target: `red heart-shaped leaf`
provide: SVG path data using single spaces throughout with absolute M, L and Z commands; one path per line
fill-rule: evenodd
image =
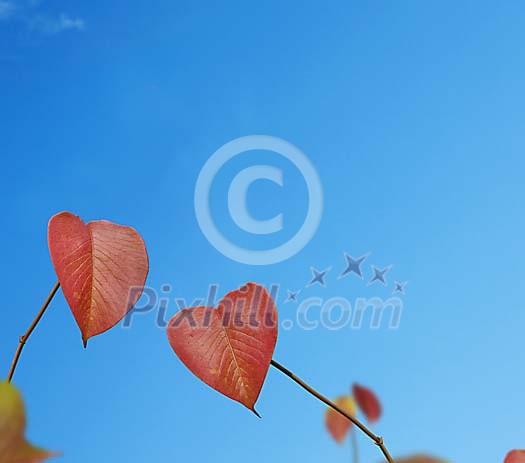
M 229 293 L 220 302 L 217 309 L 210 307 L 187 308 L 180 311 L 170 320 L 167 330 L 168 339 L 173 349 L 182 362 L 199 378 L 214 389 L 232 399 L 241 403 L 257 414 L 254 408 L 269 368 L 276 342 L 278 332 L 276 307 L 270 295 L 263 286 L 253 283 L 249 283 L 237 290 Z
M 362 411 L 370 423 L 374 423 L 380 418 L 381 414 L 381 405 L 375 393 L 370 389 L 365 387 L 358 384 L 353 384 L 353 394 L 359 407 Z
M 525 463 L 525 450 L 513 450 L 509 452 L 505 458 L 504 463 Z
M 84 346 L 90 337 L 103 333 L 118 323 L 133 307 L 141 295 L 148 271 L 148 258 L 144 242 L 141 237 L 133 228 L 119 225 L 103 220 L 84 223 L 79 217 L 68 212 L 63 212 L 51 217 L 48 227 L 48 243 L 52 261 L 65 297 L 71 309 L 82 334 Z
M 332 408 L 328 407 L 325 414 L 325 423 L 328 431 L 335 441 L 342 444 L 346 436 L 352 425 L 351 421 Z M 356 405 L 353 398 L 350 396 L 341 396 L 332 401 L 338 406 L 351 416 L 355 416 L 356 412 Z

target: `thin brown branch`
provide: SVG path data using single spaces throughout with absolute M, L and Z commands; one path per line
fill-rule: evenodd
M 15 353 L 9 372 L 7 380 L 9 382 L 11 382 L 17 365 L 21 354 L 25 344 L 37 325 L 44 314 L 47 308 L 60 286 L 60 282 L 57 282 L 46 299 L 40 310 L 31 324 L 27 330 L 24 335 L 19 338 L 19 344 Z
M 374 434 L 362 423 L 357 419 L 343 410 L 327 398 L 315 390 L 286 368 L 274 360 L 272 358 L 271 365 L 280 371 L 294 381 L 304 389 L 318 399 L 348 419 L 373 441 L 380 449 L 386 459 L 390 463 L 395 463 L 384 444 L 383 438 Z

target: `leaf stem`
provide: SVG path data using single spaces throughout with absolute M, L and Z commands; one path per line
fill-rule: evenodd
M 40 310 L 25 333 L 19 339 L 19 344 L 16 351 L 8 374 L 7 381 L 11 382 L 17 365 L 21 354 L 25 344 L 44 314 L 47 308 L 60 286 L 60 282 L 57 282 L 52 289 L 50 293 L 43 304 Z
M 376 435 L 357 419 L 347 413 L 327 398 L 315 390 L 289 370 L 276 361 L 272 359 L 271 365 L 287 376 L 312 395 L 351 421 L 378 446 L 386 459 L 390 463 L 394 463 L 393 459 L 384 444 L 383 438 Z
M 350 435 L 351 445 L 353 453 L 353 463 L 359 463 L 359 454 L 358 443 L 356 434 L 353 429 L 350 429 Z

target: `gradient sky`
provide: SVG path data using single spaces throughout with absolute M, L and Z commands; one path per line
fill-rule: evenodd
M 372 387 L 383 400 L 385 414 L 374 430 L 384 436 L 394 457 L 424 450 L 456 462 L 499 462 L 510 448 L 525 447 L 522 358 L 525 317 L 522 289 L 524 261 L 525 81 L 525 3 L 518 1 L 436 1 L 230 2 L 4 0 L 0 1 L 0 150 L 5 164 L 2 181 L 3 303 L 0 331 L 0 362 L 6 373 L 18 340 L 56 280 L 47 250 L 46 223 L 52 214 L 67 209 L 87 220 L 102 218 L 133 226 L 145 237 L 150 257 L 149 286 L 173 285 L 168 313 L 178 310 L 173 299 L 205 296 L 209 284 L 217 283 L 221 295 L 249 280 L 280 284 L 282 290 L 303 288 L 310 278 L 310 265 L 320 269 L 331 266 L 327 288 L 311 287 L 300 296 L 389 297 L 394 280 L 409 280 L 400 329 L 281 330 L 275 357 L 329 397 L 346 393 L 354 380 Z M 86 351 L 64 297 L 59 293 L 26 347 L 14 380 L 27 401 L 30 439 L 63 453 L 63 463 L 114 462 L 349 462 L 350 447 L 338 447 L 324 431 L 323 406 L 276 371 L 270 371 L 257 406 L 263 420 L 198 381 L 175 357 L 153 312 L 134 317 L 132 329 L 117 328 L 92 340 Z M 193 193 L 199 171 L 215 150 L 232 139 L 253 133 L 282 137 L 302 149 L 314 163 L 325 188 L 325 211 L 317 234 L 297 256 L 276 265 L 255 267 L 231 261 L 213 248 L 201 233 L 194 214 Z M 214 187 L 212 206 L 218 226 L 238 244 L 261 246 L 260 238 L 236 230 L 226 210 L 227 184 L 240 168 L 261 162 L 280 165 L 285 172 L 285 187 L 258 181 L 249 192 L 248 207 L 259 219 L 285 213 L 285 231 L 261 245 L 287 240 L 302 222 L 307 205 L 304 184 L 294 167 L 275 154 L 255 152 L 227 165 Z M 372 252 L 363 270 L 369 279 L 371 265 L 394 265 L 388 276 L 389 287 L 369 286 L 354 276 L 335 280 L 344 266 L 343 251 L 355 256 Z M 379 451 L 360 435 L 362 462 L 381 462 Z M 294 319 L 296 305 L 283 303 L 278 299 L 281 319 Z

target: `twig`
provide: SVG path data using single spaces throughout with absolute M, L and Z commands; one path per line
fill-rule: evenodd
M 384 444 L 383 438 L 374 434 L 362 423 L 360 421 L 349 414 L 304 382 L 289 370 L 276 361 L 272 359 L 271 365 L 280 371 L 298 384 L 304 389 L 318 399 L 351 421 L 378 446 L 386 459 L 390 463 L 394 463 L 393 459 Z
M 15 353 L 9 372 L 7 380 L 9 383 L 12 380 L 16 367 L 25 344 L 37 325 L 44 314 L 49 304 L 58 290 L 61 284 L 58 281 L 54 286 L 41 308 L 37 315 L 27 330 L 24 335 L 19 338 L 19 344 Z
M 357 438 L 356 434 L 353 429 L 350 429 L 350 435 L 351 445 L 353 452 L 353 463 L 359 463 L 359 454 Z

